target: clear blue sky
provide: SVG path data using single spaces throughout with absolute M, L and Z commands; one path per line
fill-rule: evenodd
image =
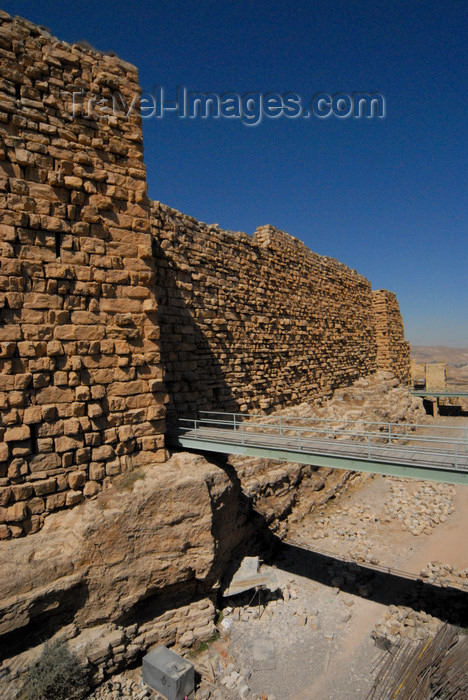
M 150 90 L 157 84 L 165 86 L 169 97 L 180 84 L 195 92 L 296 92 L 306 99 L 319 92 L 378 91 L 387 98 L 385 119 L 269 119 L 252 128 L 236 120 L 181 120 L 172 115 L 144 123 L 145 151 L 150 196 L 207 222 L 218 222 L 222 227 L 252 233 L 258 225 L 270 223 L 302 239 L 313 251 L 339 259 L 367 277 L 375 288 L 388 288 L 398 295 L 408 339 L 416 344 L 468 345 L 467 69 L 467 1 L 383 0 L 205 1 L 165 0 L 150 2 L 111 0 L 73 2 L 4 0 L 1 8 L 49 27 L 58 38 L 71 42 L 85 39 L 101 51 L 111 50 L 139 67 L 142 88 Z

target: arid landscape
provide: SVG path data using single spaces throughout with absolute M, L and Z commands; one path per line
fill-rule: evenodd
M 468 391 L 468 348 L 454 348 L 443 346 L 425 346 L 411 345 L 411 358 L 417 362 L 426 363 L 443 362 L 447 364 L 447 384 L 451 387 L 465 387 Z
M 310 511 L 310 500 L 299 497 L 286 522 L 283 543 L 276 546 L 274 557 L 261 568 L 272 575 L 277 586 L 273 592 L 254 592 L 219 600 L 217 635 L 207 647 L 189 655 L 200 674 L 201 685 L 196 697 L 202 699 L 233 700 L 244 697 L 260 700 L 341 700 L 345 697 L 360 700 L 370 697 L 380 669 L 402 645 L 408 645 L 408 659 L 421 642 L 427 643 L 447 621 L 458 632 L 466 655 L 467 643 L 468 552 L 465 543 L 465 533 L 468 526 L 468 493 L 467 488 L 382 477 L 357 476 L 331 499 Z M 140 671 L 121 675 L 92 696 L 97 699 L 115 697 L 116 688 L 126 688 L 130 697 L 161 697 L 143 690 Z M 468 425 L 468 419 L 443 418 L 442 425 Z M 373 698 L 388 698 L 375 687 Z
M 354 114 L 347 125 L 365 162 L 356 196 L 342 192 L 347 209 L 340 212 L 334 186 L 326 183 L 322 196 L 332 196 L 322 222 L 313 208 L 326 179 L 316 172 L 303 195 L 283 192 L 286 169 L 254 162 L 259 152 L 272 156 L 272 131 L 260 150 L 251 143 L 234 168 L 233 211 L 243 215 L 254 175 L 262 182 L 249 207 L 265 217 L 242 231 L 207 223 L 149 196 L 156 166 L 161 186 L 182 154 L 202 156 L 213 125 L 202 120 L 203 135 L 175 154 L 182 132 L 170 136 L 170 153 L 161 157 L 164 128 L 157 133 L 157 163 L 147 159 L 153 145 L 143 127 L 146 88 L 137 66 L 84 40 L 62 41 L 41 23 L 0 11 L 0 699 L 5 700 L 238 700 L 465 700 L 468 696 L 468 417 L 466 400 L 443 393 L 468 391 L 468 348 L 409 346 L 397 294 L 381 284 L 409 293 L 416 269 L 403 270 L 411 251 L 395 242 L 402 196 L 384 208 L 395 182 L 382 186 L 372 207 L 360 205 L 354 231 L 348 231 L 348 212 L 384 173 L 369 176 L 372 148 L 363 148 L 365 128 L 381 154 L 384 113 Z M 219 146 L 196 174 L 194 162 L 183 168 L 184 190 L 210 196 L 216 208 L 230 167 L 217 176 L 212 168 L 242 147 L 235 129 L 227 148 Z M 251 17 L 263 3 L 245 3 L 249 15 L 234 34 L 225 14 L 241 2 L 206 4 L 236 42 L 258 24 Z M 142 36 L 150 15 L 164 34 L 164 4 L 146 4 L 129 54 L 144 61 Z M 199 43 L 186 23 L 169 41 L 168 67 Z M 302 209 L 293 235 L 269 223 L 278 181 L 285 204 L 283 223 Z M 348 95 L 339 92 L 329 101 L 339 119 L 315 126 L 344 128 Z M 350 187 L 359 168 L 345 168 L 341 136 L 332 171 Z M 387 207 L 390 227 L 377 246 L 373 214 L 365 225 L 362 213 L 378 211 L 379 227 Z M 106 23 L 96 24 L 99 39 L 116 16 L 123 34 L 118 3 L 109 4 Z M 422 392 L 416 393 L 411 361 L 420 362 Z M 222 62 L 210 46 L 202 60 L 220 70 Z M 359 109 L 384 100 L 356 96 Z M 56 20 L 66 33 L 66 3 Z M 197 188 L 205 170 L 213 176 L 207 187 Z M 278 46 L 270 41 L 254 41 L 254 57 L 260 47 Z M 276 73 L 271 48 L 263 63 Z M 88 16 L 74 7 L 70 23 Z M 343 8 L 328 18 L 334 31 Z M 139 3 L 125 8 L 129 24 Z M 205 3 L 194 3 L 197 24 Z M 299 21 L 318 5 L 309 2 Z M 345 33 L 337 32 L 340 56 Z M 295 29 L 286 51 L 297 44 Z

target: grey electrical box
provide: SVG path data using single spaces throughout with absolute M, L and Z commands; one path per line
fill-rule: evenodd
M 184 700 L 184 698 L 194 691 L 194 665 L 167 647 L 160 645 L 143 657 L 142 669 L 143 681 L 153 689 L 169 700 Z

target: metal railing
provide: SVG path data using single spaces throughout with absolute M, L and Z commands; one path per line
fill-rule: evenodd
M 428 467 L 443 467 L 468 470 L 468 427 L 432 426 L 413 424 L 381 423 L 374 421 L 353 421 L 334 419 L 315 419 L 290 416 L 272 416 L 202 411 L 199 418 L 179 418 L 178 434 L 182 435 L 190 432 L 195 439 L 199 439 L 260 447 L 273 447 L 310 453 L 323 451 L 331 456 L 344 457 L 347 453 L 369 461 L 376 460 L 392 463 L 422 463 Z M 373 426 L 373 430 L 353 430 L 344 426 Z M 423 429 L 427 434 L 413 434 L 416 429 Z M 440 434 L 441 430 L 448 431 L 452 438 Z M 448 458 L 451 464 L 445 464 L 442 458 Z M 264 422 L 255 422 L 260 418 Z
M 304 549 L 313 553 L 328 557 L 359 568 L 370 569 L 375 571 L 429 584 L 443 588 L 449 588 L 464 591 L 468 591 L 468 582 L 460 578 L 458 581 L 455 576 L 452 580 L 448 577 L 432 577 L 414 573 L 381 564 L 374 564 L 363 558 L 362 559 L 354 558 L 350 554 L 346 555 L 319 547 L 315 543 L 311 545 L 304 542 L 286 537 L 281 541 L 286 545 Z
M 274 420 L 279 427 L 287 428 L 292 421 L 307 422 L 309 425 L 318 423 L 325 426 L 327 430 L 335 424 L 342 425 L 378 426 L 379 432 L 387 432 L 391 437 L 406 436 L 407 432 L 399 433 L 398 429 L 407 431 L 408 430 L 412 431 L 418 429 L 430 430 L 435 432 L 444 430 L 453 431 L 459 435 L 461 440 L 468 443 L 468 425 L 464 426 L 429 425 L 425 424 L 411 424 L 375 421 L 324 418 L 291 416 L 268 416 L 264 414 L 250 414 L 219 411 L 199 411 L 200 420 L 206 420 L 211 416 L 221 416 L 220 422 L 237 424 L 246 423 L 250 423 L 251 419 L 257 418 L 263 420 L 264 426 L 275 425 Z

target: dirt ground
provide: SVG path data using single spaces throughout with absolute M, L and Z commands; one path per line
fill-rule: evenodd
M 365 700 L 373 685 L 379 664 L 404 637 L 415 640 L 434 633 L 441 621 L 468 629 L 468 547 L 466 543 L 468 528 L 468 487 L 366 475 L 355 478 L 347 490 L 313 513 L 304 515 L 299 506 L 291 518 L 287 541 L 279 545 L 274 560 L 261 568 L 275 576 L 277 593 L 251 591 L 220 602 L 220 638 L 192 659 L 204 679 L 195 696 L 199 700 L 234 700 L 245 697 L 254 700 Z M 436 420 L 442 426 L 468 425 L 468 417 L 446 417 Z M 395 622 L 401 610 L 409 611 L 409 622 Z
M 372 635 L 378 621 L 391 605 L 407 604 L 454 623 L 466 622 L 466 593 L 461 593 L 454 603 L 443 589 L 427 586 L 394 573 L 373 575 L 366 570 L 366 561 L 348 567 L 326 555 L 316 555 L 299 546 L 284 546 L 276 559 L 274 568 L 281 590 L 293 592 L 294 597 L 268 604 L 259 618 L 244 614 L 244 620 L 234 620 L 220 644 L 248 678 L 251 697 L 274 697 L 280 700 L 364 700 L 372 687 L 376 666 L 386 652 L 377 647 Z M 329 502 L 326 509 L 305 517 L 290 530 L 288 539 L 308 547 L 321 549 L 346 558 L 356 550 L 355 530 L 366 552 L 366 558 L 380 565 L 418 576 L 429 562 L 440 561 L 468 573 L 468 548 L 465 541 L 468 528 L 468 487 L 453 487 L 377 476 L 364 477 L 345 494 Z M 393 496 L 393 486 L 403 491 L 403 516 L 421 510 L 421 517 L 431 517 L 437 508 L 452 511 L 419 535 L 402 528 L 402 520 L 387 513 Z M 254 647 L 263 640 L 270 641 L 271 669 L 255 669 Z M 328 537 L 313 540 L 319 520 L 328 518 Z M 437 422 L 448 425 L 468 424 L 467 418 L 443 418 Z

